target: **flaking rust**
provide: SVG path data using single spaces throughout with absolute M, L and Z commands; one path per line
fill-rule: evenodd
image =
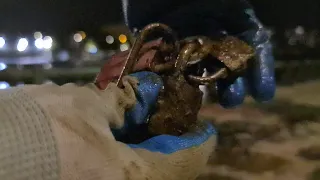
M 199 88 L 199 84 L 210 82 L 213 82 L 220 78 L 226 78 L 233 74 L 233 78 L 246 69 L 248 60 L 254 55 L 254 51 L 250 46 L 236 38 L 228 37 L 220 42 L 207 41 L 206 43 L 211 43 L 211 48 L 208 48 L 208 44 L 205 45 L 197 43 L 189 43 L 183 47 L 179 54 L 175 71 L 171 74 L 163 74 L 162 76 L 164 83 L 164 87 L 159 96 L 158 100 L 156 113 L 150 117 L 149 128 L 150 133 L 155 135 L 164 134 L 176 135 L 177 136 L 184 134 L 197 125 L 198 113 L 202 104 L 202 93 Z M 209 61 L 213 59 L 219 60 L 224 66 L 210 77 L 200 77 L 192 76 L 193 78 L 188 78 L 189 74 L 185 74 L 187 66 L 191 59 L 196 59 L 197 54 L 200 57 Z M 206 68 L 201 66 L 198 68 Z

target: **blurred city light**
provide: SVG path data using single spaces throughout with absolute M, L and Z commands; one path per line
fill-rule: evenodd
M 20 70 L 24 69 L 24 65 L 20 64 L 17 64 L 17 69 Z
M 11 86 L 6 82 L 2 82 L 4 81 L 0 82 L 0 89 L 3 89 L 1 90 L 6 89 L 7 89 Z
M 106 37 L 106 41 L 109 45 L 110 44 L 114 43 L 114 39 L 113 36 L 109 35 L 107 36 Z
M 17 50 L 20 52 L 22 52 L 26 50 L 28 46 L 28 40 L 25 38 L 21 38 L 18 42 L 17 46 Z
M 19 82 L 15 85 L 18 87 L 19 87 L 26 85 L 22 82 Z
M 123 51 L 125 51 L 129 49 L 129 46 L 126 42 L 125 44 L 121 44 L 120 46 L 120 50 Z
M 44 37 L 43 42 L 43 48 L 48 49 L 50 49 L 51 48 L 53 43 L 53 39 L 49 36 L 45 36 L 47 37 Z
M 36 38 L 35 43 L 36 48 L 41 49 L 45 48 L 44 47 L 44 43 L 43 39 L 37 39 Z
M 3 48 L 5 44 L 6 43 L 4 38 L 2 37 L 0 37 L 0 48 Z
M 88 42 L 85 46 L 85 50 L 90 53 L 93 54 L 97 53 L 98 49 L 96 45 L 92 42 Z
M 122 43 L 126 43 L 127 42 L 127 38 L 126 35 L 122 34 L 119 36 L 119 41 Z
M 80 36 L 81 35 L 83 41 L 86 37 L 86 33 L 83 31 L 79 31 Z
M 42 83 L 45 84 L 53 84 L 53 81 L 49 80 L 46 80 Z
M 53 43 L 53 41 L 52 37 L 48 36 L 45 36 L 43 39 L 43 40 L 48 42 L 49 43 Z
M 58 60 L 64 62 L 69 60 L 70 58 L 70 54 L 66 51 L 62 51 L 58 53 L 57 56 Z
M 73 39 L 74 37 L 74 41 L 78 43 L 82 41 L 83 39 L 80 33 L 76 33 L 75 35 L 74 33 Z
M 5 70 L 7 67 L 7 65 L 3 63 L 0 63 L 0 71 Z
M 43 37 L 42 33 L 40 32 L 35 32 L 34 34 L 34 38 L 37 39 L 42 39 Z
M 295 33 L 299 35 L 303 35 L 304 33 L 305 32 L 303 27 L 301 26 L 297 26 L 295 30 Z
M 45 70 L 50 69 L 52 68 L 52 64 L 44 64 L 43 67 L 42 65 L 43 69 L 47 69 Z

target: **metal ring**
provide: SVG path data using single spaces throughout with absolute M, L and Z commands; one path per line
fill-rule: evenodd
M 197 48 L 199 48 L 200 45 L 197 43 L 187 43 L 181 50 L 176 61 L 175 66 L 175 72 L 184 71 L 187 65 L 187 63 L 191 56 Z
M 212 83 L 218 80 L 218 79 L 227 77 L 228 73 L 226 68 L 222 68 L 220 69 L 215 73 L 209 76 L 205 77 L 190 75 L 188 75 L 188 80 L 192 82 L 193 83 L 201 85 L 204 85 Z

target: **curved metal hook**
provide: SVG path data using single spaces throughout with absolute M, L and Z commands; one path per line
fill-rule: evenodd
M 122 87 L 123 86 L 122 81 L 123 76 L 127 75 L 133 70 L 134 66 L 137 61 L 140 50 L 144 42 L 148 35 L 156 30 L 161 30 L 171 36 L 173 44 L 174 44 L 174 51 L 171 56 L 177 56 L 180 45 L 177 37 L 173 30 L 168 26 L 164 24 L 158 23 L 148 24 L 145 28 L 143 28 L 134 43 L 133 46 L 130 51 L 125 64 L 117 81 L 117 85 L 118 87 Z

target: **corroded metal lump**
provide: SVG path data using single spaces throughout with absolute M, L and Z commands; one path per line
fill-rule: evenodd
M 202 93 L 199 88 L 192 85 L 187 82 L 182 73 L 177 76 L 163 76 L 164 84 L 164 90 L 160 94 L 158 100 L 157 108 L 157 112 L 151 117 L 149 127 L 149 131 L 153 134 L 161 134 L 180 135 L 188 131 L 196 122 L 198 113 L 201 107 L 202 101 Z

